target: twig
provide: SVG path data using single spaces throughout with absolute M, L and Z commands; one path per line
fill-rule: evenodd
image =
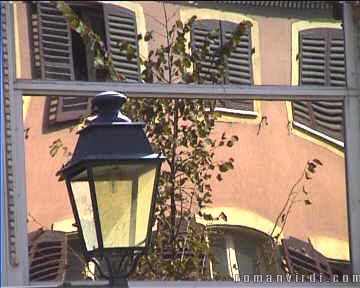
M 30 214 L 30 212 L 28 212 L 28 216 L 30 217 L 32 221 L 39 225 L 41 228 L 49 230 L 51 229 L 47 227 L 38 221 L 35 217 Z
M 304 171 L 301 176 L 292 187 L 289 194 L 287 199 L 283 207 L 277 217 L 272 230 L 270 234 L 271 237 L 273 237 L 273 233 L 274 233 L 277 227 L 278 223 L 290 201 L 291 197 L 294 193 L 296 186 L 303 180 L 305 173 Z

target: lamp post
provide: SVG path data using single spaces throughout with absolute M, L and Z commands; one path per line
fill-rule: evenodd
M 61 180 L 65 180 L 72 208 L 80 237 L 86 250 L 87 259 L 94 262 L 101 275 L 109 280 L 111 285 L 116 286 L 127 287 L 127 277 L 135 267 L 139 257 L 147 251 L 149 247 L 153 222 L 157 185 L 161 164 L 165 157 L 154 153 L 143 130 L 144 123 L 134 122 L 122 114 L 119 109 L 126 100 L 126 96 L 117 92 L 109 91 L 96 95 L 91 102 L 96 109 L 97 114 L 88 126 L 79 131 L 79 138 L 71 160 L 58 172 Z M 102 271 L 101 263 L 106 263 L 106 272 Z

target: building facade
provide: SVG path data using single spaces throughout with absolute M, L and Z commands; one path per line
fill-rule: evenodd
M 253 264 L 261 248 L 256 239 L 269 235 L 292 188 L 304 171 L 309 160 L 318 159 L 323 164 L 305 188 L 311 203 L 302 201 L 295 206 L 289 217 L 281 238 L 295 237 L 310 244 L 326 258 L 345 263 L 350 260 L 344 153 L 344 122 L 342 101 L 274 101 L 244 100 L 224 101 L 219 99 L 217 109 L 221 114 L 213 134 L 213 138 L 219 138 L 223 132 L 240 137 L 235 149 L 218 149 L 215 158 L 219 160 L 231 157 L 235 159 L 235 169 L 225 175 L 222 182 L 213 182 L 213 204 L 205 211 L 213 215 L 226 214 L 226 219 L 208 221 L 198 217 L 199 222 L 210 227 L 222 227 L 226 236 L 216 248 L 224 264 L 215 268 L 232 277 L 237 273 L 254 273 Z M 219 29 L 218 45 L 225 42 L 237 23 L 245 20 L 253 24 L 241 39 L 239 46 L 229 59 L 228 68 L 223 84 L 297 86 L 311 85 L 341 87 L 346 86 L 344 33 L 341 24 L 334 14 L 334 5 L 318 3 L 293 5 L 290 0 L 278 7 L 270 1 L 264 7 L 251 1 L 239 1 L 218 3 L 166 3 L 166 11 L 171 25 L 178 20 L 186 21 L 193 15 L 198 16 L 188 39 L 193 47 L 202 47 L 202 34 Z M 57 181 L 56 172 L 66 160 L 76 141 L 76 136 L 70 127 L 90 109 L 88 99 L 65 97 L 25 97 L 23 99 L 23 115 L 25 134 L 27 203 L 29 232 L 42 227 L 56 230 L 73 231 L 73 220 L 65 186 Z M 104 81 L 103 75 L 94 72 L 92 52 L 70 28 L 61 14 L 52 4 L 38 2 L 33 4 L 17 3 L 14 8 L 17 78 L 34 79 Z M 163 36 L 164 4 L 159 2 L 115 2 L 88 4 L 74 4 L 73 8 L 103 37 L 114 58 L 114 66 L 132 81 L 138 81 L 141 68 L 136 59 L 127 60 L 118 50 L 115 41 L 123 38 L 134 44 L 138 54 L 144 55 L 165 41 Z M 154 31 L 154 42 L 137 42 L 137 34 L 144 34 L 148 31 Z M 211 73 L 211 63 L 204 63 L 202 74 Z

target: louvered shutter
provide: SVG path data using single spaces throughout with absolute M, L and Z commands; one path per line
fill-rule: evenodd
M 111 54 L 113 62 L 114 68 L 116 71 L 126 77 L 127 81 L 135 82 L 139 81 L 139 53 L 137 37 L 137 31 L 135 13 L 125 8 L 107 4 L 104 4 L 104 12 L 107 47 Z M 123 41 L 127 41 L 135 50 L 135 54 L 133 58 L 129 59 L 127 57 L 127 51 L 121 51 L 119 46 Z
M 56 80 L 75 80 L 74 73 L 71 34 L 70 28 L 61 11 L 57 9 L 55 3 L 45 2 L 37 2 L 38 26 L 38 37 L 41 65 L 41 76 L 43 79 Z M 89 102 L 87 97 L 50 97 L 48 104 L 48 109 L 49 113 L 48 118 L 49 124 L 77 119 L 85 115 L 89 107 Z
M 300 32 L 299 40 L 300 46 L 300 85 L 344 86 L 346 85 L 345 70 L 344 42 L 343 31 L 339 29 L 311 29 Z M 295 121 L 331 137 L 335 139 L 343 141 L 344 137 L 343 132 L 343 101 L 293 101 L 293 113 Z
M 225 83 L 228 84 L 249 85 L 253 85 L 252 64 L 252 55 L 251 34 L 251 30 L 249 29 L 240 37 L 240 42 L 232 53 L 228 59 L 227 68 L 225 76 Z M 253 111 L 254 109 L 252 100 L 219 100 L 220 107 L 231 109 Z M 232 38 L 232 35 L 236 28 L 237 28 L 238 24 L 231 22 L 225 21 L 221 21 L 222 43 L 224 44 Z
M 192 31 L 192 50 L 201 49 L 204 45 L 206 37 L 208 33 L 217 29 L 219 30 L 219 38 L 213 40 L 209 47 L 210 48 L 209 55 L 205 61 L 201 61 L 196 69 L 200 70 L 200 76 L 204 79 L 204 83 L 214 83 L 213 78 L 216 78 L 217 69 L 216 68 L 216 63 L 219 59 L 217 52 L 221 46 L 225 44 L 232 36 L 232 35 L 238 24 L 226 21 L 210 20 L 198 20 L 193 24 Z M 251 32 L 249 29 L 241 38 L 241 40 L 236 49 L 230 56 L 228 59 L 227 67 L 224 78 L 219 81 L 222 83 L 244 85 L 251 85 L 253 82 L 251 56 Z M 217 102 L 217 109 L 221 111 L 238 110 L 242 110 L 253 111 L 253 101 L 249 100 L 223 100 L 219 99 Z
M 282 240 L 282 244 L 285 262 L 285 267 L 286 272 L 295 277 L 296 274 L 301 275 L 315 275 L 315 277 L 318 281 L 320 278 L 321 273 L 324 281 L 328 280 L 332 281 L 332 272 L 329 264 L 325 256 L 315 250 L 311 244 L 295 238 L 291 237 L 290 238 Z
M 206 39 L 208 34 L 213 31 L 218 30 L 219 32 L 219 37 L 215 39 L 211 40 L 209 47 L 209 54 L 205 60 L 201 61 L 195 69 L 198 69 L 199 73 L 201 77 L 204 81 L 204 83 L 213 83 L 212 79 L 216 77 L 217 70 L 216 67 L 216 62 L 219 58 L 216 54 L 221 45 L 220 30 L 220 21 L 216 20 L 199 20 L 194 22 L 192 29 L 191 37 L 192 47 L 193 50 L 201 50 L 205 44 Z
M 58 231 L 48 231 L 38 230 L 29 234 L 29 275 L 30 281 L 63 281 L 65 276 L 65 269 L 67 260 L 67 243 L 65 233 Z

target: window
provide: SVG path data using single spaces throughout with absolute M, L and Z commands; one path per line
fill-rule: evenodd
M 105 71 L 95 71 L 94 66 L 94 53 L 89 44 L 84 42 L 78 34 L 71 30 L 62 13 L 53 2 L 39 2 L 32 6 L 32 19 L 34 54 L 34 73 L 36 78 L 56 80 L 75 80 L 104 81 L 106 77 Z M 139 71 L 137 33 L 135 13 L 123 7 L 107 4 L 80 4 L 71 5 L 74 10 L 81 18 L 87 24 L 104 39 L 106 46 L 111 53 L 115 70 L 125 76 L 128 81 L 139 81 Z M 47 108 L 49 112 L 47 120 L 49 124 L 77 119 L 86 114 L 90 107 L 88 99 L 75 97 L 51 97 Z M 125 52 L 120 49 L 118 44 L 125 40 L 136 49 L 135 57 L 128 59 Z
M 226 279 L 230 278 L 235 279 L 244 275 L 248 275 L 263 274 L 265 265 L 263 262 L 264 250 L 268 245 L 266 241 L 267 239 L 266 235 L 253 229 L 245 228 L 240 228 L 228 227 L 217 231 L 216 231 L 214 236 L 212 236 L 210 241 L 216 261 L 212 263 L 213 277 L 216 279 Z
M 345 68 L 344 45 L 344 38 L 342 29 L 324 28 L 311 29 L 300 31 L 299 36 L 299 85 L 316 85 L 345 87 L 346 83 Z M 344 141 L 343 124 L 343 101 L 315 101 L 311 102 L 301 101 L 294 101 L 292 105 L 294 125 L 298 128 L 313 132 L 322 138 L 334 143 Z M 333 139 L 338 141 L 331 141 Z
M 213 57 L 207 61 L 202 61 L 199 66 L 194 69 L 199 69 L 200 74 L 205 81 L 205 83 L 212 83 L 213 74 L 215 71 L 215 61 L 218 60 L 217 50 L 231 38 L 233 31 L 237 28 L 237 23 L 227 21 L 211 20 L 198 20 L 193 24 L 191 36 L 192 46 L 192 50 L 201 49 L 204 44 L 206 35 L 210 32 L 215 30 L 219 31 L 219 35 L 210 46 L 210 53 Z M 240 42 L 233 53 L 230 56 L 227 61 L 227 67 L 222 82 L 226 84 L 253 85 L 252 56 L 253 51 L 251 43 L 251 32 L 249 28 L 241 38 Z M 254 111 L 254 103 L 250 100 L 219 100 L 217 104 L 216 110 L 226 112 Z

